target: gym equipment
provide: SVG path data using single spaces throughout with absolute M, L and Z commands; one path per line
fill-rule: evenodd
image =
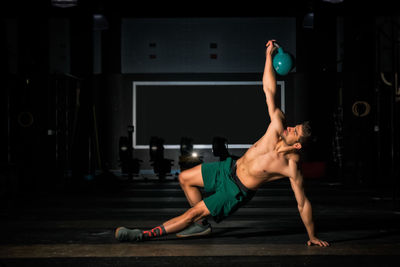
M 193 139 L 186 137 L 182 137 L 181 139 L 180 150 L 181 154 L 179 157 L 179 162 L 180 170 L 181 172 L 187 169 L 189 169 L 203 163 L 202 157 L 198 155 L 194 152 L 193 147 Z
M 159 179 L 159 180 L 164 181 L 166 177 L 166 176 L 171 174 L 171 168 L 174 164 L 173 165 L 174 160 L 164 158 L 164 140 L 161 138 L 154 136 L 152 136 L 150 140 L 149 153 L 150 151 L 150 158 L 151 166 L 153 166 L 154 172 L 154 173 L 158 175 Z
M 371 107 L 369 103 L 365 101 L 356 101 L 352 106 L 352 112 L 354 116 L 358 117 L 362 117 L 366 116 L 370 113 Z
M 274 44 L 278 49 L 273 59 L 273 66 L 275 70 L 278 74 L 283 76 L 288 74 L 292 68 L 293 66 L 293 61 L 291 55 L 283 50 L 284 49 L 277 44 L 275 42 Z
M 144 161 L 141 160 L 136 158 L 133 158 L 133 154 L 132 137 L 134 130 L 134 126 L 129 125 L 131 126 L 128 126 L 128 136 L 121 136 L 119 140 L 119 158 L 121 169 L 121 173 L 128 176 L 129 180 L 132 180 L 134 176 L 139 176 L 140 170 L 140 163 Z
M 226 138 L 217 136 L 215 137 L 213 137 L 212 145 L 212 149 L 213 155 L 220 158 L 220 161 L 223 161 L 230 157 L 235 160 L 237 160 L 241 157 L 234 155 L 230 154 L 228 150 L 228 141 Z

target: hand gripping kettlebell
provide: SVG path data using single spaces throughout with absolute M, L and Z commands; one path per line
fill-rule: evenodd
M 293 62 L 292 58 L 289 53 L 284 52 L 283 48 L 279 46 L 279 45 L 275 43 L 274 45 L 278 48 L 278 50 L 273 59 L 273 66 L 275 70 L 278 74 L 283 76 L 288 74 L 292 68 L 293 66 Z

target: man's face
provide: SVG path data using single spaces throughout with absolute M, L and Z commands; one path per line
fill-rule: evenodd
M 302 125 L 297 125 L 294 127 L 288 127 L 283 131 L 282 136 L 281 134 L 283 140 L 284 140 L 287 145 L 292 145 L 298 142 L 303 133 Z

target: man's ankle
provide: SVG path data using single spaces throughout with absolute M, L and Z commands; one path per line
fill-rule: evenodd
M 167 233 L 163 225 L 161 225 L 152 229 L 144 231 L 142 231 L 143 237 L 145 239 L 149 239 L 151 238 L 163 236 L 167 234 Z
M 208 219 L 206 218 L 204 218 L 196 222 L 198 224 L 202 226 L 206 226 L 210 223 L 208 223 Z

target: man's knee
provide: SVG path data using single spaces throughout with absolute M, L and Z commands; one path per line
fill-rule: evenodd
M 183 186 L 196 186 L 203 187 L 204 185 L 201 170 L 201 164 L 190 169 L 184 171 L 180 173 L 178 177 L 180 185 Z
M 187 171 L 184 171 L 180 173 L 178 177 L 179 182 L 181 186 L 187 185 L 188 183 L 188 178 Z

